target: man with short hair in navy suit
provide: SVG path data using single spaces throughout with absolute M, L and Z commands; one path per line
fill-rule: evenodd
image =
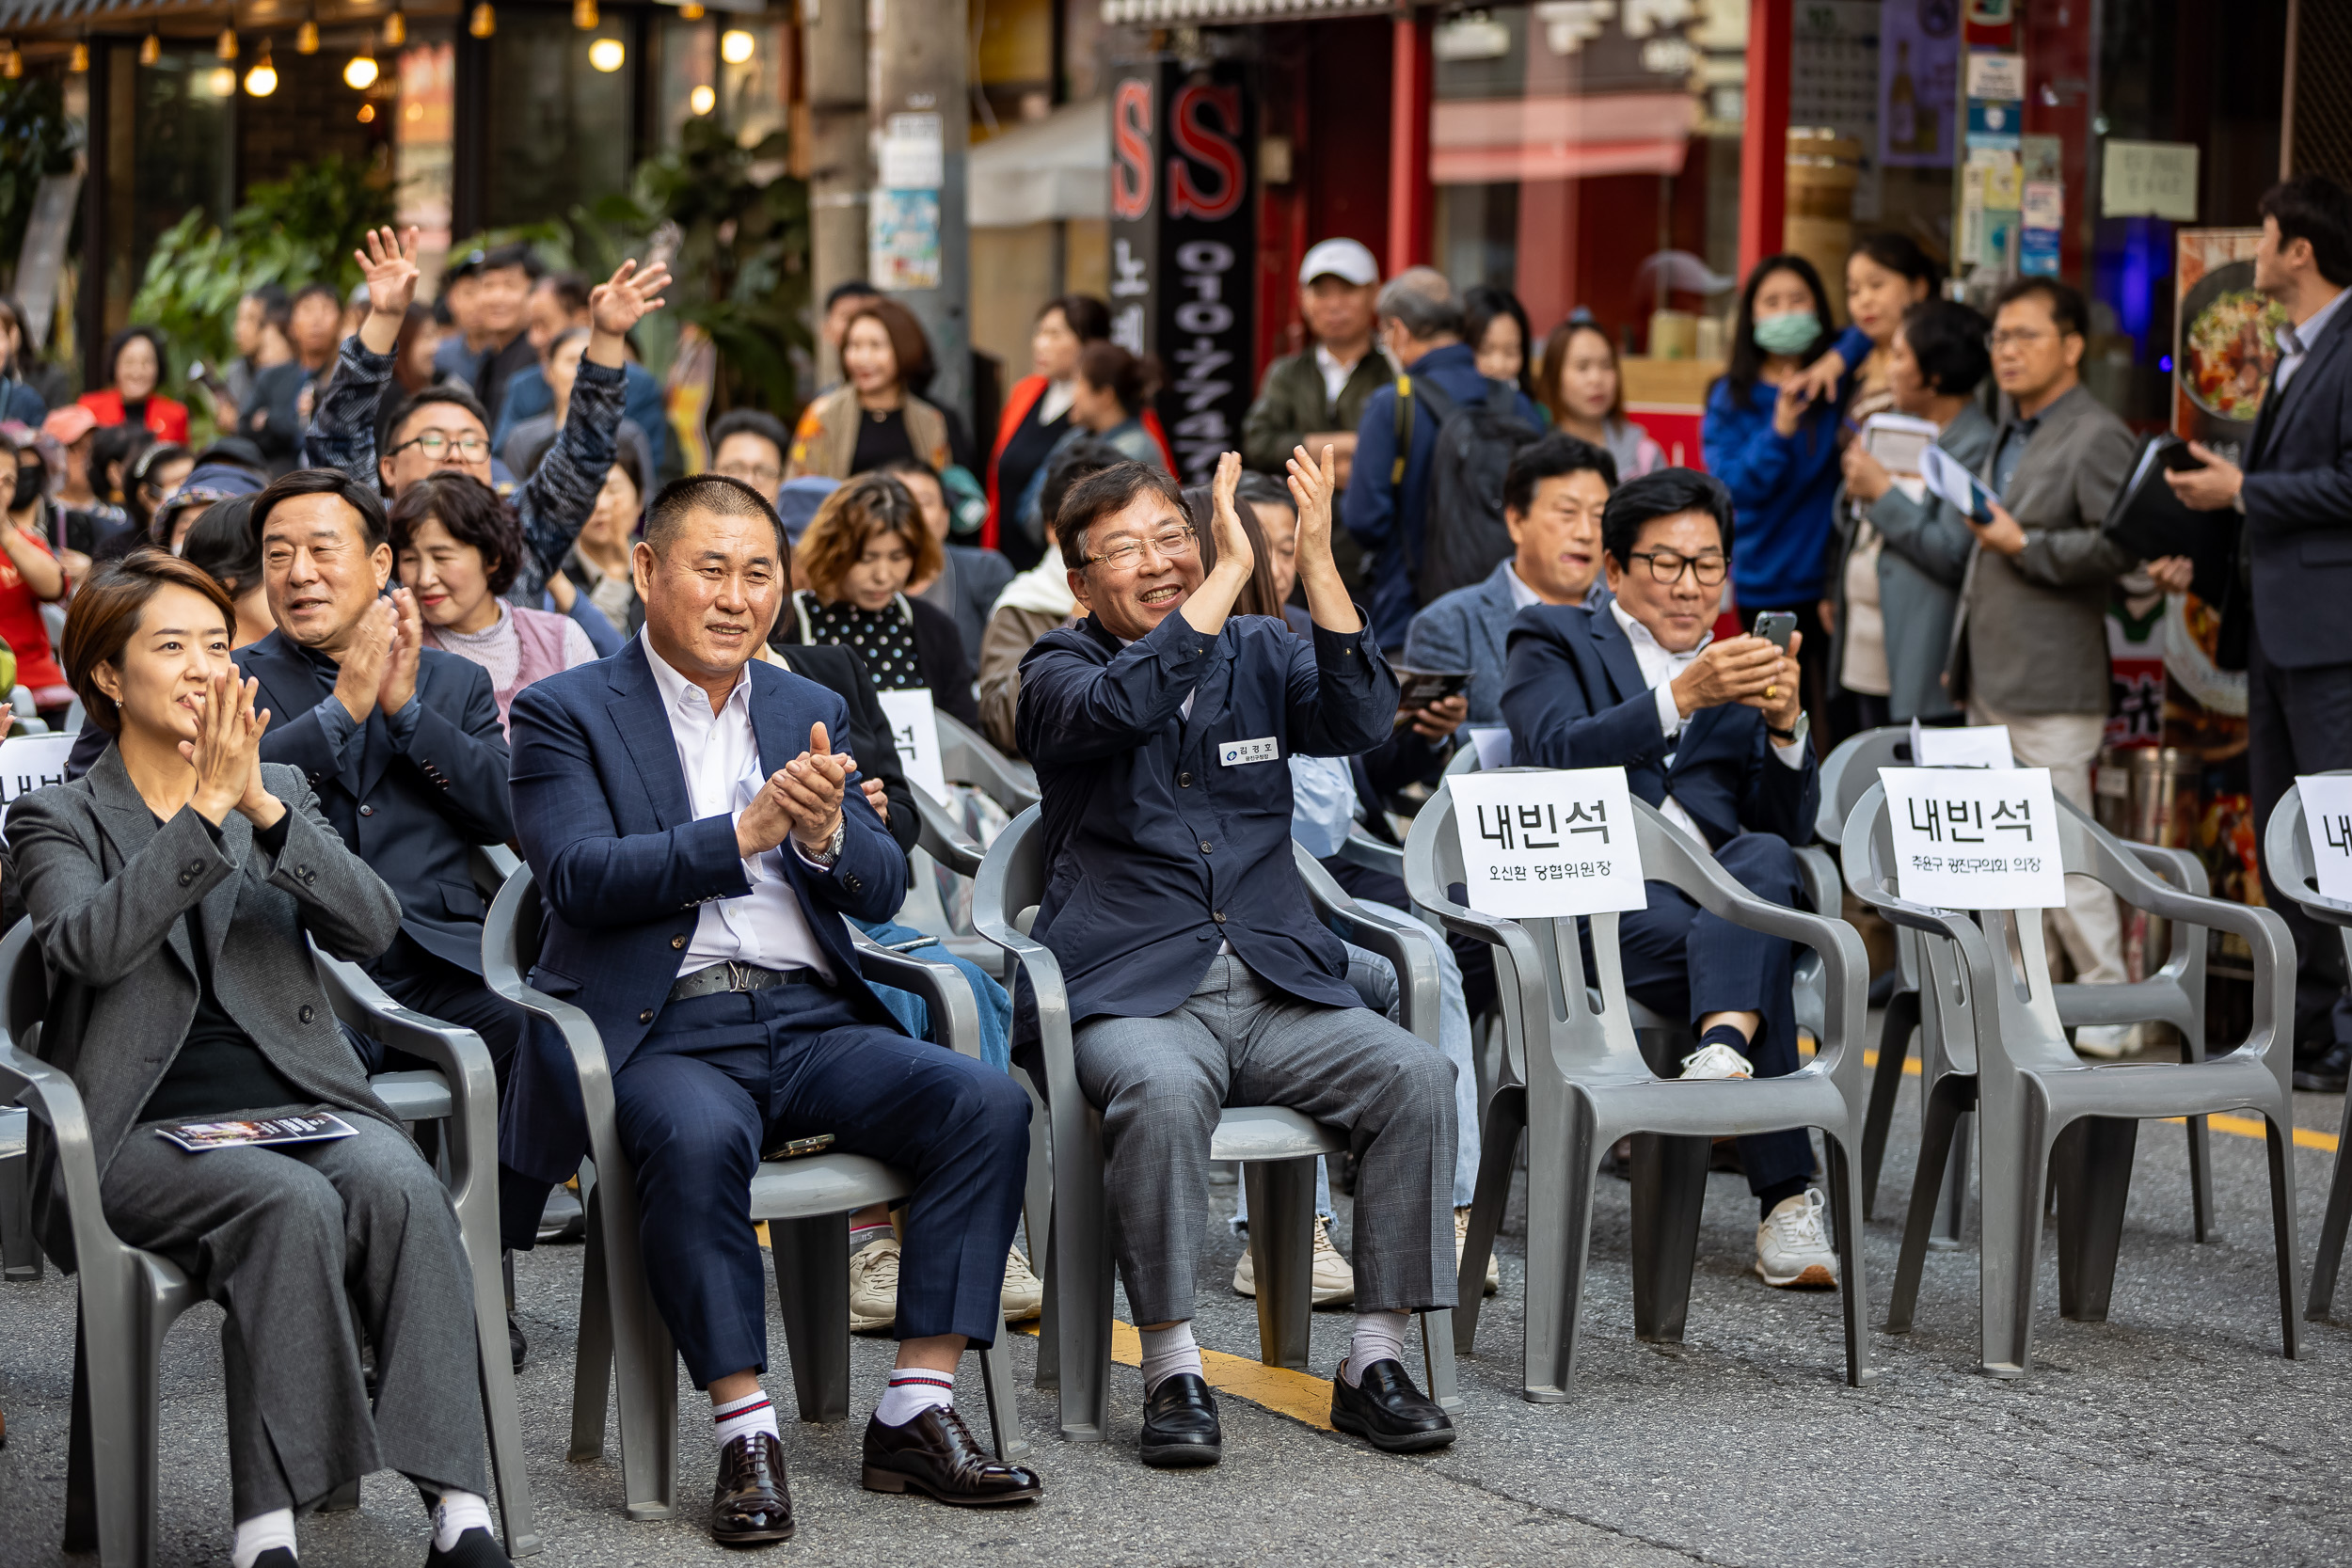
M 1760 636 L 1710 640 L 1732 553 L 1733 503 L 1722 482 L 1687 468 L 1667 468 L 1627 482 L 1610 497 L 1602 517 L 1603 565 L 1614 601 L 1599 609 L 1540 605 L 1522 610 L 1509 630 L 1503 709 L 1517 764 L 1563 768 L 1623 767 L 1631 791 L 1711 850 L 1724 868 L 1756 895 L 1794 908 L 1800 879 L 1792 846 L 1807 838 L 1820 792 L 1801 703 L 1797 633 L 1785 652 Z M 1649 1007 L 1692 1019 L 1699 1048 L 1682 1061 L 1683 1078 L 1780 1077 L 1800 1067 L 1791 990 L 1793 951 L 1789 941 L 1747 929 L 1707 912 L 1667 883 L 1647 882 L 1648 908 L 1621 915 L 1618 941 L 1628 991 Z M 1835 1286 L 1837 1267 L 1821 1218 L 1822 1195 L 1809 1187 L 1815 1159 L 1808 1132 L 1789 1130 L 1740 1138 L 1741 1159 L 1760 1210 L 1756 1271 L 1771 1286 Z
M 1387 741 L 1401 693 L 1330 557 L 1334 452 L 1326 447 L 1319 470 L 1299 448 L 1290 465 L 1299 576 L 1314 626 L 1308 641 L 1277 617 L 1232 614 L 1255 562 L 1235 507 L 1241 458 L 1226 452 L 1214 483 L 1212 540 L 1199 540 L 1177 483 L 1154 467 L 1126 462 L 1084 479 L 1064 497 L 1056 530 L 1072 590 L 1088 619 L 1045 634 L 1023 659 L 1015 734 L 1040 774 L 1046 885 L 1031 932 L 1062 965 L 1080 1087 L 1102 1113 L 1114 1248 L 1140 1335 L 1147 1400 L 1140 1457 L 1157 1467 L 1215 1464 L 1222 1432 L 1191 1334 L 1200 1241 L 1207 1226 L 1210 1141 L 1223 1104 L 1285 1106 L 1348 1132 L 1357 1157 L 1354 1340 L 1333 1384 L 1332 1424 L 1393 1452 L 1430 1449 L 1454 1440 L 1451 1418 L 1412 1385 L 1400 1358 L 1407 1314 L 1455 1304 L 1451 1188 L 1456 1137 L 1454 1066 L 1437 1049 L 1360 1006 L 1341 943 L 1320 924 L 1293 863 L 1291 754 L 1347 756 Z M 1024 996 L 1016 1029 L 1035 1040 L 1034 999 Z
M 747 1208 L 762 1150 L 810 1134 L 912 1172 L 898 1305 L 898 1367 L 865 1433 L 865 1485 L 969 1505 L 1038 1497 L 1034 1472 L 986 1462 L 950 1402 L 961 1352 L 1001 1332 L 1000 1289 L 1026 1173 L 1029 1102 L 1013 1080 L 976 1060 L 905 1036 L 862 978 L 844 916 L 875 921 L 895 913 L 905 889 L 905 857 L 868 802 L 853 757 L 831 750 L 850 721 L 841 696 L 755 657 L 773 625 L 789 575 L 789 547 L 771 505 L 739 481 L 707 475 L 675 482 L 656 498 L 631 563 L 645 625 L 619 654 L 529 687 L 512 708 L 514 816 L 548 914 L 532 987 L 581 1007 L 596 1024 L 611 1067 L 619 1136 L 637 1175 L 648 1286 L 696 1385 L 709 1390 L 721 1452 L 710 1529 L 723 1545 L 788 1539 L 794 1527 L 774 1416 L 758 1380 L 767 1361 L 765 1267 Z M 501 1132 L 506 1164 L 542 1182 L 568 1177 L 586 1148 L 578 1082 L 567 1050 L 537 1027 L 521 1049 Z

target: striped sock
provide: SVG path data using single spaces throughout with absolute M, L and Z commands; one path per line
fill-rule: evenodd
M 852 1227 L 850 1233 L 849 1251 L 853 1255 L 874 1241 L 894 1233 L 894 1227 L 887 1221 L 875 1225 Z
M 954 1372 L 922 1369 L 901 1368 L 891 1371 L 888 1386 L 875 1412 L 875 1419 L 886 1426 L 903 1426 L 929 1408 L 953 1405 Z
M 757 1433 L 778 1437 L 780 1433 L 771 1400 L 763 1390 L 744 1399 L 724 1404 L 713 1403 L 716 1442 L 723 1449 L 735 1438 Z

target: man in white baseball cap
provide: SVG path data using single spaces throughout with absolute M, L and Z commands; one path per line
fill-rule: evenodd
M 1375 391 L 1392 381 L 1396 370 L 1375 341 L 1375 297 L 1381 271 L 1371 250 L 1354 238 L 1328 238 L 1311 246 L 1299 270 L 1299 309 L 1313 341 L 1310 349 L 1277 359 L 1268 369 L 1245 423 L 1242 451 L 1248 467 L 1279 476 L 1293 449 L 1301 444 L 1318 453 L 1327 442 L 1336 450 L 1341 485 L 1347 483 L 1361 411 Z M 1353 562 L 1341 562 L 1343 574 L 1352 575 Z

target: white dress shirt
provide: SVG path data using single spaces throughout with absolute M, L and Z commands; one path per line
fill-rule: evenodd
M 1514 563 L 1506 562 L 1507 584 L 1509 591 L 1514 613 L 1536 604 L 1544 602 L 1536 593 L 1526 585 L 1516 571 Z
M 1327 401 L 1335 405 L 1358 365 L 1361 364 L 1364 355 L 1355 360 L 1343 363 L 1319 341 L 1313 351 L 1315 364 L 1322 376 L 1327 391 Z M 1366 351 L 1367 355 L 1377 351 L 1376 346 Z
M 715 714 L 706 692 L 667 664 L 643 631 L 641 640 L 663 703 L 696 820 L 723 816 L 735 822 L 766 783 L 750 711 L 752 682 L 747 669 L 739 672 L 736 687 Z M 700 908 L 696 928 L 678 968 L 681 976 L 720 962 L 736 961 L 775 970 L 804 966 L 833 979 L 832 964 L 809 925 L 781 861 L 782 847 L 742 861 L 748 894 L 704 903 Z
M 1613 600 L 1608 608 L 1632 646 L 1646 687 L 1655 694 L 1662 736 L 1671 741 L 1678 736 L 1686 723 L 1673 696 L 1672 682 L 1708 646 L 1713 637 L 1709 631 L 1689 652 L 1676 653 L 1664 649 L 1645 626 L 1629 614 L 1619 601 Z M 1704 845 L 1707 837 L 1694 820 L 1669 793 L 1661 808 L 1661 815 Z M 1794 769 L 1804 767 L 1805 739 L 1788 742 L 1772 741 L 1772 752 L 1785 765 Z M 1663 761 L 1670 769 L 1677 753 L 1670 749 Z
M 2275 370 L 2273 391 L 2283 390 L 2319 340 L 2351 291 L 2340 291 L 2328 303 L 2299 325 L 2280 333 L 2279 339 L 2280 356 Z

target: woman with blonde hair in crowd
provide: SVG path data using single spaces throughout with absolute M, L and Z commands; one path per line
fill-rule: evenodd
M 903 592 L 908 581 L 937 575 L 941 550 L 909 488 L 891 475 L 877 473 L 855 477 L 826 499 L 792 553 L 795 579 L 807 585 L 794 593 L 771 639 L 782 644 L 834 644 L 858 652 L 877 690 L 928 689 L 936 710 L 947 712 L 977 731 L 980 721 L 961 635 L 950 615 Z

